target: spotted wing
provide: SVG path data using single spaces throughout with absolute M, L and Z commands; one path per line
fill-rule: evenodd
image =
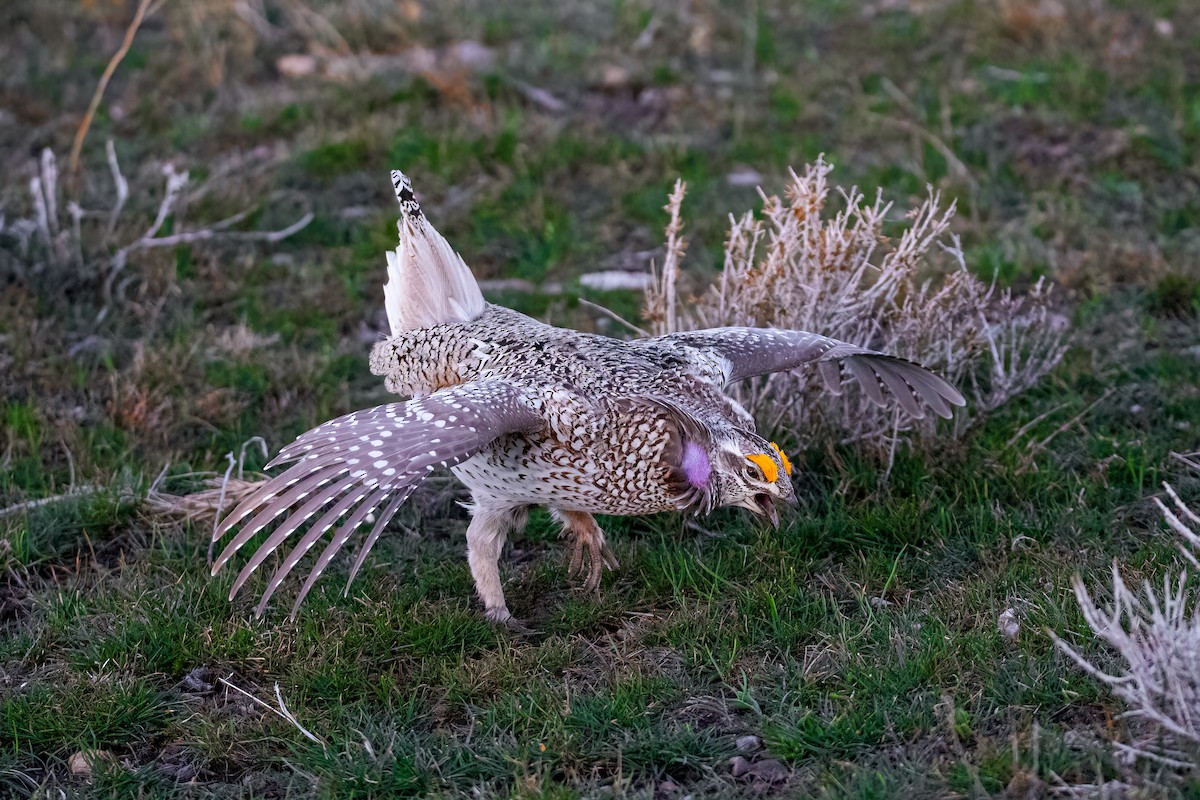
M 960 392 L 944 379 L 918 364 L 817 334 L 800 331 L 735 327 L 729 327 L 666 335 L 660 338 L 663 342 L 685 345 L 717 358 L 727 383 L 751 377 L 789 370 L 815 361 L 827 387 L 835 394 L 840 393 L 842 380 L 840 365 L 844 365 L 862 385 L 868 397 L 878 405 L 885 405 L 885 398 L 881 388 L 886 387 L 905 411 L 917 418 L 923 417 L 922 401 L 943 418 L 951 417 L 950 405 L 962 406 L 966 403 Z
M 307 530 L 277 568 L 255 612 L 260 617 L 268 601 L 297 563 L 327 532 L 340 522 L 300 591 L 291 613 L 292 617 L 320 574 L 363 521 L 382 507 L 352 569 L 349 581 L 353 579 L 384 527 L 423 478 L 434 469 L 453 466 L 479 453 L 501 435 L 534 432 L 542 426 L 542 417 L 517 387 L 503 381 L 486 380 L 446 389 L 406 402 L 395 402 L 355 412 L 327 422 L 303 434 L 281 451 L 268 466 L 296 462 L 281 474 L 265 481 L 261 488 L 236 507 L 214 532 L 215 542 L 252 515 L 223 550 L 211 569 L 214 575 L 255 535 L 277 520 L 282 521 L 239 573 L 230 592 L 231 600 L 257 567 L 293 534 L 307 525 Z

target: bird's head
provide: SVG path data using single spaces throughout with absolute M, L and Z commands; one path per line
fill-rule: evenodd
M 776 502 L 784 502 L 795 506 L 797 501 L 791 481 L 792 466 L 787 457 L 777 445 L 752 434 L 741 432 L 735 438 L 720 445 L 717 455 L 717 470 L 720 477 L 719 505 L 747 508 L 769 521 L 775 529 L 780 525 Z

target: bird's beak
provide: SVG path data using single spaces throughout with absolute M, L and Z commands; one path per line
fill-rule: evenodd
M 753 511 L 770 522 L 773 529 L 778 530 L 780 523 L 779 513 L 773 498 L 769 495 L 765 493 L 755 494 Z

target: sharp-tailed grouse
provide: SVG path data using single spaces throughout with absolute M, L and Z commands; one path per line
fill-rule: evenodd
M 292 464 L 238 505 L 215 531 L 215 540 L 241 526 L 212 567 L 214 574 L 260 531 L 279 523 L 236 578 L 230 598 L 265 560 L 294 535 L 300 535 L 269 580 L 256 614 L 311 548 L 327 539 L 296 599 L 293 615 L 324 569 L 364 522 L 374 521 L 351 570 L 351 582 L 395 511 L 431 471 L 448 467 L 470 489 L 472 518 L 466 533 L 469 565 L 489 620 L 509 621 L 497 561 L 509 531 L 520 527 L 530 506 L 545 505 L 560 519 L 573 544 L 570 572 L 585 575 L 584 588 L 596 590 L 603 568 L 617 565 L 593 514 L 638 515 L 672 510 L 705 513 L 719 506 L 742 506 L 777 523 L 776 501 L 794 502 L 790 463 L 778 447 L 757 435 L 752 417 L 724 391 L 729 383 L 815 362 L 832 390 L 840 388 L 842 363 L 877 403 L 884 403 L 883 386 L 905 410 L 920 417 L 919 399 L 945 418 L 964 399 L 952 385 L 918 365 L 813 333 L 777 329 L 719 328 L 627 341 L 558 328 L 485 301 L 467 265 L 423 216 L 407 177 L 395 170 L 391 175 L 401 208 L 399 248 L 387 254 L 389 279 L 383 291 L 392 336 L 374 345 L 369 365 L 392 392 L 413 398 L 358 411 L 317 426 L 284 448 L 269 466 Z

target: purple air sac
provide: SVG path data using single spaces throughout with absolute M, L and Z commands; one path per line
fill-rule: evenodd
M 700 445 L 690 441 L 685 443 L 683 450 L 682 466 L 688 481 L 692 486 L 702 489 L 707 488 L 712 471 L 711 463 L 706 452 Z

